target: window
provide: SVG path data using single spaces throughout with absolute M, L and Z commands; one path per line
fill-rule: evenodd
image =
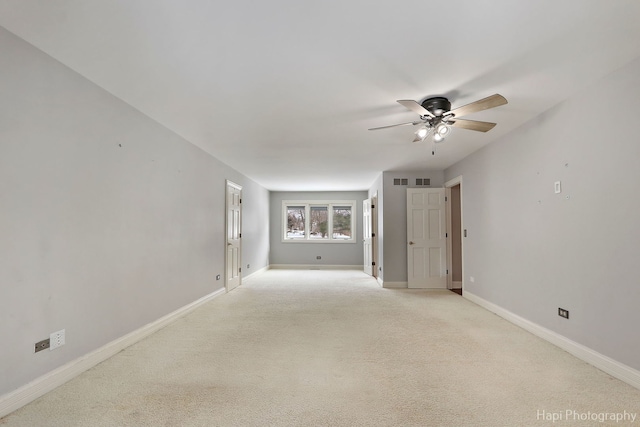
M 321 239 L 327 239 L 328 237 L 329 226 L 328 215 L 328 206 L 310 206 L 310 228 L 309 238 L 314 240 Z
M 286 206 L 286 222 L 287 226 L 286 233 L 286 238 L 291 239 L 305 239 L 305 206 Z
M 355 201 L 283 201 L 283 242 L 355 242 Z
M 352 219 L 352 206 L 333 206 L 333 222 L 332 235 L 333 239 L 348 240 L 352 238 L 352 227 L 351 223 Z

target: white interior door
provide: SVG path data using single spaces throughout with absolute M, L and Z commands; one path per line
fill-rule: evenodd
M 242 187 L 227 180 L 226 201 L 226 254 L 225 285 L 228 292 L 235 288 L 241 284 L 241 197 Z
M 371 199 L 363 200 L 363 239 L 364 261 L 364 272 L 370 275 L 373 275 L 373 264 L 372 266 L 373 259 L 372 236 L 372 226 L 371 203 Z
M 371 241 L 372 263 L 372 272 L 373 277 L 378 277 L 379 270 L 378 251 L 378 228 L 377 199 L 377 191 L 371 199 Z
M 446 235 L 445 188 L 430 189 L 410 188 L 407 192 L 407 222 L 408 288 L 437 288 L 446 289 Z

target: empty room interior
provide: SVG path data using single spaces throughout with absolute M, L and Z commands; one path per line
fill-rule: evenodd
M 207 405 L 186 403 L 186 388 L 173 386 L 173 416 L 189 406 L 192 414 L 158 422 L 140 400 L 138 409 L 79 425 L 258 425 L 259 414 L 271 425 L 542 425 L 547 422 L 571 425 L 632 425 L 640 411 L 640 282 L 635 270 L 640 252 L 639 140 L 640 96 L 640 1 L 464 1 L 453 4 L 431 1 L 362 2 L 149 0 L 131 2 L 2 0 L 0 4 L 0 413 L 0 424 L 23 425 L 49 400 L 82 412 L 91 405 L 54 395 L 92 375 L 106 382 L 96 369 L 126 372 L 132 367 L 114 368 L 117 358 L 144 357 L 149 370 L 165 350 L 185 345 L 174 360 L 208 349 L 221 366 L 196 393 Z M 582 399 L 565 395 L 569 403 L 532 402 L 525 378 L 507 394 L 514 404 L 491 408 L 500 390 L 496 377 L 516 366 L 538 372 L 537 386 L 543 395 L 546 365 L 555 378 L 547 388 L 561 387 L 565 364 L 589 372 Z M 250 418 L 253 393 L 240 410 L 226 403 L 217 379 L 253 386 L 288 370 L 265 364 L 271 359 L 244 360 L 253 350 L 287 358 L 276 349 L 264 350 L 265 337 L 309 358 L 313 378 L 292 358 L 298 376 L 264 385 L 273 401 L 253 404 L 257 419 Z M 247 338 L 249 331 L 262 338 L 222 364 L 224 350 L 240 344 L 221 332 Z M 484 367 L 493 374 L 462 380 L 460 372 Z M 201 338 L 186 339 L 186 331 L 208 334 L 207 345 L 189 347 Z M 383 412 L 387 399 L 401 399 L 411 389 L 414 397 Z M 433 397 L 435 378 L 454 388 Z M 617 397 L 590 407 L 590 393 Z M 43 425 L 62 425 L 66 415 L 41 410 L 55 421 Z M 443 358 L 461 369 L 432 370 Z M 306 393 L 321 392 L 326 400 L 305 401 Z M 159 340 L 161 350 L 148 350 L 150 338 Z M 472 350 L 457 347 L 455 339 L 468 340 Z M 440 398 L 454 390 L 456 406 Z M 257 382 L 233 370 L 244 366 Z M 588 374 L 565 374 L 570 382 Z M 290 327 L 309 324 L 309 333 Z M 387 358 L 373 368 L 373 356 Z M 275 396 L 289 389 L 289 400 Z

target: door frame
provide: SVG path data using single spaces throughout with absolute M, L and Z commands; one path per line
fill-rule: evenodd
M 451 225 L 452 221 L 451 216 L 451 188 L 460 185 L 460 225 L 461 247 L 461 261 L 462 288 L 464 294 L 465 283 L 464 264 L 464 237 L 463 200 L 463 179 L 462 174 L 445 182 L 446 195 L 447 199 L 447 222 L 447 232 L 450 237 L 451 233 Z M 451 274 L 447 274 L 447 288 L 452 290 L 453 284 L 453 267 L 452 244 L 452 239 L 448 238 L 447 241 L 447 267 L 450 271 Z

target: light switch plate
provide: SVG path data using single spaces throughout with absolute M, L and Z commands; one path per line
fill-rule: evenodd
M 561 181 L 557 181 L 555 182 L 554 183 L 554 190 L 555 194 L 557 194 L 561 193 Z

